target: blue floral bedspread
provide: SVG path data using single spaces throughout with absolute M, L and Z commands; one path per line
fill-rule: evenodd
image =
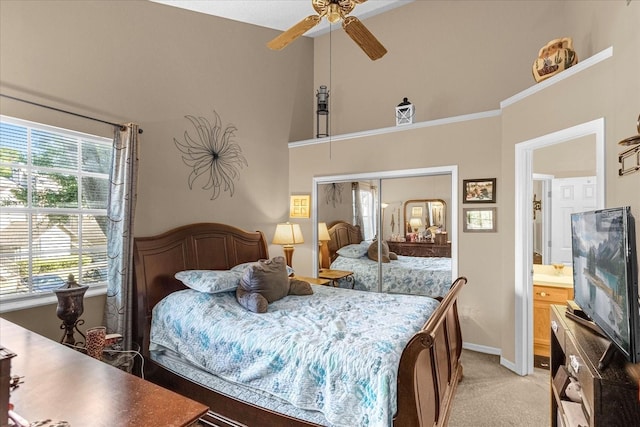
M 420 329 L 437 306 L 437 301 L 426 297 L 355 291 L 324 286 L 313 286 L 314 294 L 310 296 L 289 296 L 270 304 L 267 313 L 259 314 L 248 312 L 236 302 L 234 292 L 211 294 L 190 290 L 176 292 L 163 299 L 153 310 L 151 342 L 177 352 L 191 362 L 229 381 L 254 387 L 279 397 L 302 409 L 320 411 L 333 426 L 389 426 L 396 411 L 397 371 L 401 354 L 408 340 Z
M 398 256 L 398 260 L 392 260 L 388 263 L 382 263 L 382 292 L 422 295 L 433 297 L 443 297 L 448 291 L 453 281 L 451 271 L 451 258 Z M 351 258 L 338 256 L 331 265 L 331 269 L 352 271 L 355 281 L 353 289 L 378 291 L 378 263 L 365 256 L 360 258 Z M 343 281 L 340 286 L 351 286 Z

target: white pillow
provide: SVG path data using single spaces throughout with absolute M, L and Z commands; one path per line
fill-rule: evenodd
M 368 245 L 358 244 L 351 244 L 343 247 L 337 250 L 337 254 L 344 257 L 349 258 L 360 258 L 366 255 L 368 250 Z
M 176 273 L 175 278 L 179 280 L 188 287 L 201 292 L 212 293 L 226 292 L 235 290 L 239 284 L 242 277 L 242 271 L 222 270 L 189 270 Z
M 253 264 L 257 262 L 258 261 L 254 262 L 248 262 L 236 265 L 237 266 L 232 267 L 230 271 L 238 272 L 238 271 L 242 273 L 248 266 Z M 294 273 L 294 269 L 291 267 L 287 265 L 286 267 L 288 276 L 292 276 Z

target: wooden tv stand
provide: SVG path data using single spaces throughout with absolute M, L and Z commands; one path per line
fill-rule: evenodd
M 626 374 L 624 357 L 616 350 L 605 369 L 598 369 L 598 363 L 609 346 L 609 341 L 583 325 L 565 316 L 566 307 L 561 305 L 551 305 L 551 358 L 550 362 L 551 384 L 551 427 L 573 427 L 578 425 L 599 426 L 635 426 L 640 424 L 640 396 L 638 392 L 638 383 Z M 582 402 L 573 402 L 565 395 L 563 386 L 569 381 L 567 375 L 578 381 L 581 387 Z

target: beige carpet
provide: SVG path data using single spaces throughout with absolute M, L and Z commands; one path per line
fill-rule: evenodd
M 536 368 L 534 374 L 522 377 L 500 365 L 498 356 L 463 350 L 462 358 L 464 377 L 459 384 L 453 403 L 448 427 L 496 427 L 507 426 L 530 427 L 544 427 L 550 425 L 550 394 L 549 371 Z

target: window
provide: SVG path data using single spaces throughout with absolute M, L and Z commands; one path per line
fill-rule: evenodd
M 359 183 L 359 192 L 353 192 L 354 197 L 359 193 L 363 228 L 362 232 L 364 240 L 373 240 L 376 236 L 377 213 L 375 209 L 375 193 L 376 189 L 375 187 L 365 183 Z M 354 218 L 353 223 L 357 224 L 356 218 L 355 205 L 354 203 L 354 213 L 353 211 Z
M 0 298 L 4 301 L 43 295 L 51 295 L 52 290 L 64 284 L 71 273 L 79 284 L 95 286 L 106 284 L 107 256 L 107 208 L 112 151 L 112 140 L 8 117 L 0 115 Z

